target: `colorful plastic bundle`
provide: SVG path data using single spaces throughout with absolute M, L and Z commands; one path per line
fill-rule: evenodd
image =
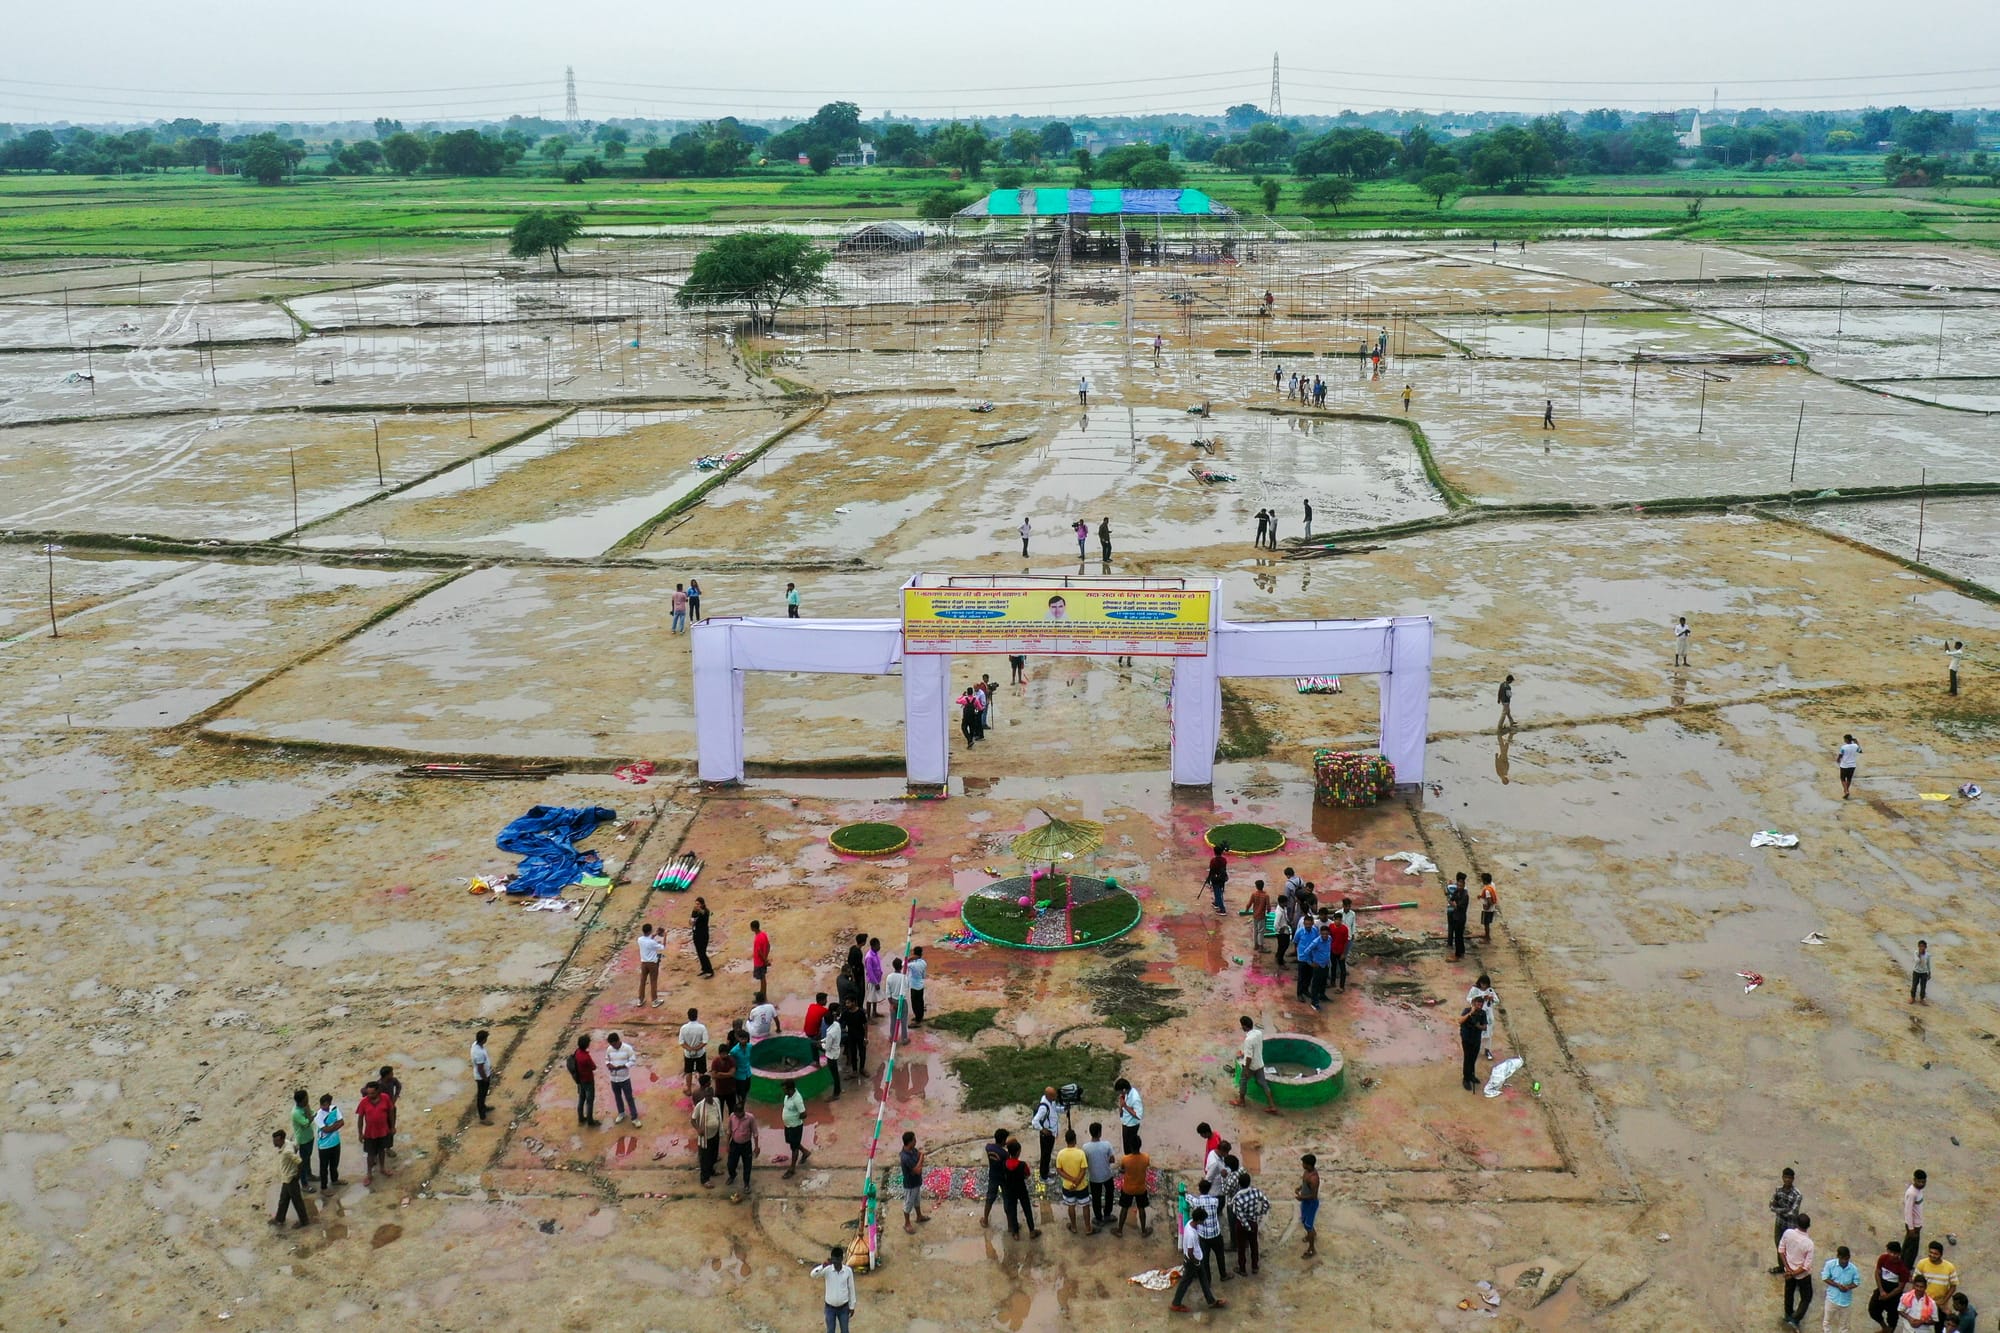
M 1372 805 L 1380 801 L 1393 789 L 1396 779 L 1393 764 L 1380 754 L 1319 749 L 1314 752 L 1315 803 L 1322 805 L 1351 808 Z
M 1296 691 L 1303 695 L 1341 693 L 1341 684 L 1340 677 L 1336 675 L 1315 675 L 1295 677 Z

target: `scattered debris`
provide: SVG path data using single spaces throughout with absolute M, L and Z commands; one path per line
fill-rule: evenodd
M 1798 846 L 1799 836 L 1767 830 L 1753 833 L 1750 840 L 1751 847 L 1773 847 L 1788 848 Z
M 1406 864 L 1406 873 L 1415 875 L 1437 872 L 1437 865 L 1422 853 L 1412 851 L 1394 853 L 1383 856 L 1380 860 L 1394 862 L 1402 862 Z
M 1508 1079 L 1523 1067 L 1525 1061 L 1520 1057 L 1512 1057 L 1493 1066 L 1491 1073 L 1484 1089 L 1484 1095 L 1488 1098 L 1496 1098 L 1500 1096 Z
M 1827 937 L 1821 932 L 1814 930 L 1805 937 L 1799 942 L 1806 945 L 1822 945 L 1828 942 Z
M 1740 971 L 1735 974 L 1745 982 L 1744 993 L 1747 994 L 1762 985 L 1764 981 L 1763 975 L 1753 972 L 1744 972 Z
M 1154 1292 L 1169 1290 L 1177 1283 L 1182 1273 L 1181 1268 L 1177 1267 L 1170 1270 L 1160 1269 L 1151 1270 L 1129 1277 L 1128 1281 Z

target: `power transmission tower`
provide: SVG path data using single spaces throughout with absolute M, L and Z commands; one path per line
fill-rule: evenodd
M 565 118 L 567 132 L 572 136 L 578 132 L 579 113 L 574 72 L 573 67 L 566 67 L 565 73 L 566 81 L 566 95 Z
M 1267 114 L 1274 119 L 1283 115 L 1280 82 L 1279 55 L 1274 52 L 1271 85 Z

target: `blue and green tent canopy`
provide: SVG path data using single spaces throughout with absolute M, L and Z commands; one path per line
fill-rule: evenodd
M 1093 189 L 1025 188 L 1012 190 L 996 190 L 958 212 L 958 217 L 1040 217 L 1086 215 L 1166 216 L 1229 216 L 1232 212 L 1198 189 Z

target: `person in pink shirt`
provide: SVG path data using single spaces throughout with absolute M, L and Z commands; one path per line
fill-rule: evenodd
M 364 1147 L 364 1185 L 372 1185 L 373 1174 L 378 1165 L 385 1177 L 393 1174 L 387 1164 L 387 1150 L 393 1115 L 393 1101 L 378 1083 L 370 1082 L 365 1087 L 363 1095 L 355 1108 Z
M 671 633 L 677 635 L 685 633 L 688 608 L 688 598 L 682 584 L 677 583 L 671 598 Z
M 1795 1217 L 1792 1227 L 1784 1232 L 1778 1244 L 1778 1255 L 1784 1274 L 1784 1320 L 1790 1328 L 1798 1329 L 1810 1305 L 1813 1294 L 1812 1276 L 1815 1247 L 1808 1233 L 1811 1219 L 1808 1215 L 1801 1213 Z

